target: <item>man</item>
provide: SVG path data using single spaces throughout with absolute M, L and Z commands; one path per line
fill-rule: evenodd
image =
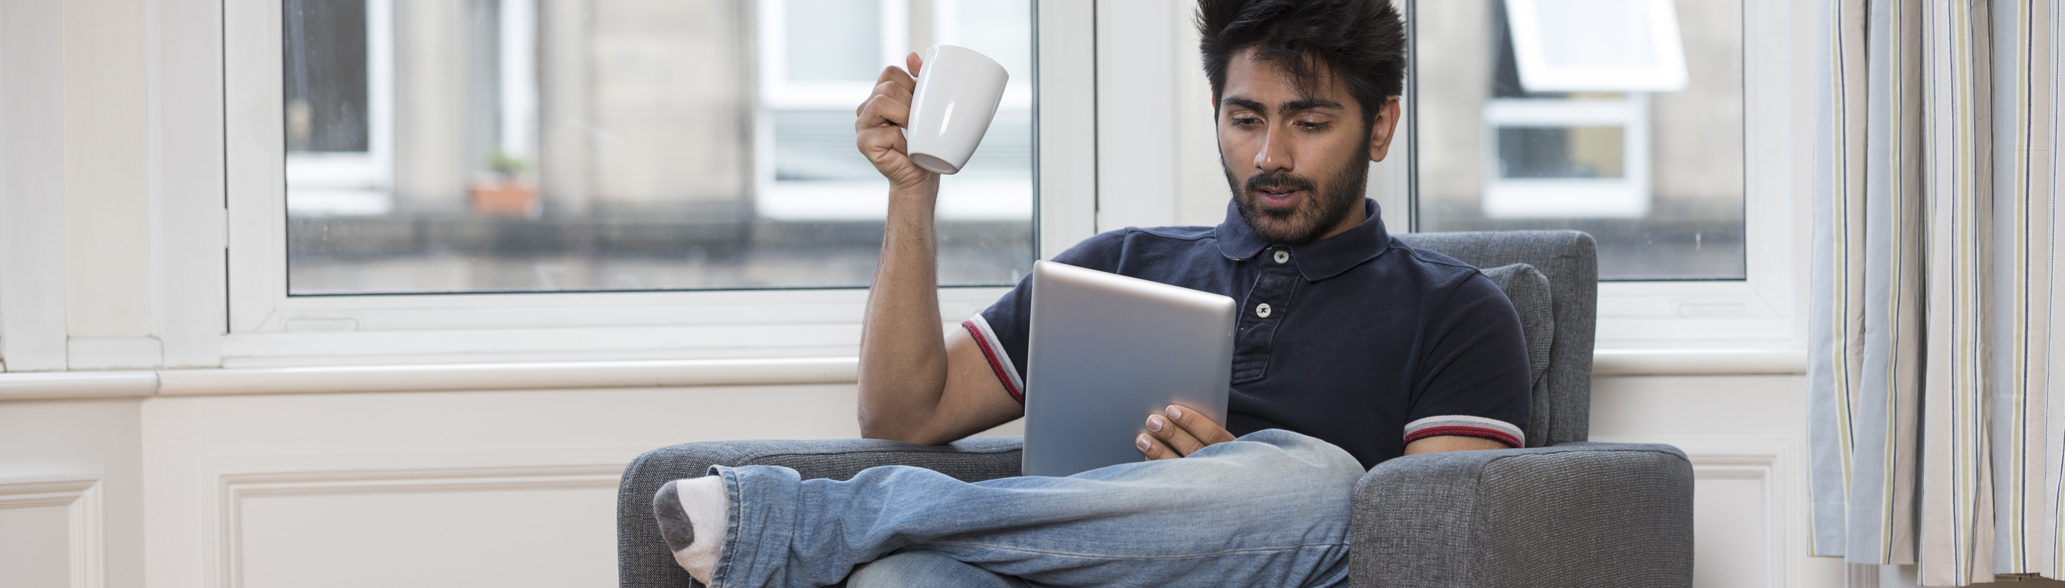
M 1368 163 L 1385 158 L 1398 121 L 1405 50 L 1402 22 L 1387 0 L 1201 0 L 1198 21 L 1205 67 L 1212 85 L 1220 151 L 1232 193 L 1226 220 L 1217 227 L 1131 228 L 1098 235 L 1055 257 L 1056 261 L 1228 295 L 1241 302 L 1227 421 L 1223 426 L 1176 406 L 1146 418 L 1136 445 L 1148 459 L 1063 478 L 1022 477 L 968 484 L 917 467 L 875 467 L 846 482 L 802 479 L 780 467 L 712 468 L 715 475 L 668 483 L 655 498 L 656 513 L 679 563 L 712 586 L 823 586 L 851 575 L 851 586 L 1143 585 L 1326 586 L 1345 580 L 1349 495 L 1366 468 L 1404 454 L 1520 446 L 1529 407 L 1527 358 L 1517 315 L 1497 287 L 1468 265 L 1390 240 L 1373 203 L 1363 198 Z M 1025 283 L 948 335 L 938 330 L 932 216 L 940 179 L 909 162 L 901 133 L 914 83 L 902 69 L 891 67 L 857 113 L 858 146 L 892 185 L 882 262 L 871 293 L 861 346 L 860 417 L 864 436 L 936 445 L 1021 417 L 1031 292 Z

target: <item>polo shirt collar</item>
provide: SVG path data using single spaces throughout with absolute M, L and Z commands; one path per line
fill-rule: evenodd
M 1366 221 L 1340 234 L 1313 242 L 1287 245 L 1302 276 L 1309 281 L 1318 281 L 1333 277 L 1379 256 L 1388 249 L 1389 237 L 1381 220 L 1380 208 L 1374 200 L 1364 199 Z M 1235 201 L 1229 199 L 1225 220 L 1214 231 L 1221 254 L 1232 260 L 1251 259 L 1273 244 L 1256 233 L 1240 214 Z

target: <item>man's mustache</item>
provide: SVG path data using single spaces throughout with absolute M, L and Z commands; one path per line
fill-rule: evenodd
M 1244 186 L 1244 192 L 1252 192 L 1260 190 L 1265 187 L 1286 190 L 1302 190 L 1310 192 L 1314 191 L 1315 183 L 1304 177 L 1287 172 L 1278 171 L 1259 173 L 1249 177 Z

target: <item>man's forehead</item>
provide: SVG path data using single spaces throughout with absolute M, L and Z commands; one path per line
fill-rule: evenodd
M 1242 51 L 1229 61 L 1222 101 L 1252 103 L 1271 108 L 1284 104 L 1296 103 L 1306 108 L 1330 107 L 1343 108 L 1352 101 L 1345 88 L 1337 83 L 1325 63 L 1316 61 L 1309 62 L 1314 80 L 1299 80 L 1275 58 L 1259 55 L 1253 48 Z

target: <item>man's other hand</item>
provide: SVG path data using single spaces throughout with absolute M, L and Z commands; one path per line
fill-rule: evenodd
M 1155 460 L 1185 457 L 1209 445 L 1236 439 L 1220 425 L 1195 411 L 1171 404 L 1162 414 L 1152 414 L 1148 417 L 1144 432 L 1136 438 L 1136 448 L 1143 452 L 1149 460 Z

